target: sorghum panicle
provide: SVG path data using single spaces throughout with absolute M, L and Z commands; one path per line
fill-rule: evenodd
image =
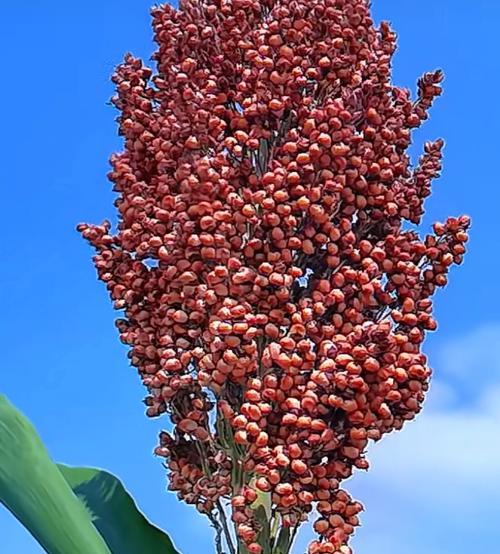
M 115 233 L 108 222 L 79 229 L 96 249 L 95 264 L 123 318 L 117 321 L 120 334 L 149 394 L 146 400 L 148 416 L 170 415 L 174 432 L 162 433 L 156 453 L 166 458 L 170 472 L 170 488 L 211 518 L 228 498 L 239 539 L 251 553 L 270 552 L 254 507 L 259 492 L 268 493 L 280 529 L 297 527 L 315 506 L 321 517 L 313 526 L 320 539 L 310 544 L 309 553 L 348 553 L 347 541 L 357 525 L 362 506 L 339 487 L 355 468 L 367 469 L 366 447 L 415 417 L 425 398 L 431 372 L 421 348 L 426 332 L 436 329 L 431 300 L 436 289 L 445 285 L 450 267 L 463 261 L 469 218 L 450 218 L 422 240 L 416 230 L 424 212 L 424 201 L 441 169 L 443 141 L 428 142 L 419 164 L 412 168 L 408 153 L 413 130 L 427 120 L 429 107 L 441 92 L 442 72 L 430 72 L 419 80 L 417 98 L 391 83 L 391 60 L 396 48 L 396 36 L 388 24 L 373 25 L 367 0 L 185 0 L 177 10 L 165 4 L 152 10 L 157 49 L 154 72 L 130 54 L 114 75 L 120 131 L 126 147 L 111 159 L 119 222 Z

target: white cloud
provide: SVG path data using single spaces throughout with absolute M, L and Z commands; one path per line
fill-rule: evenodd
M 478 406 L 473 409 L 439 411 L 435 409 L 423 413 L 415 422 L 410 424 L 401 432 L 388 437 L 373 448 L 370 457 L 374 471 L 365 480 L 376 478 L 393 488 L 397 488 L 400 494 L 408 493 L 415 499 L 439 501 L 445 503 L 453 503 L 463 497 L 463 486 L 470 486 L 488 496 L 495 495 L 500 502 L 500 479 L 493 479 L 500 476 L 500 401 L 500 388 L 496 387 L 485 393 L 481 399 Z
M 437 353 L 435 379 L 426 405 L 421 415 L 401 432 L 389 436 L 373 447 L 370 456 L 372 468 L 367 474 L 355 476 L 348 488 L 365 503 L 367 510 L 363 518 L 366 527 L 360 530 L 355 541 L 357 554 L 415 554 L 423 552 L 427 554 L 468 553 L 473 545 L 481 551 L 495 552 L 500 538 L 500 529 L 495 519 L 500 501 L 500 357 L 497 352 L 500 341 L 500 324 L 494 324 L 477 330 L 444 345 Z
M 464 554 L 471 552 L 497 552 L 500 539 L 500 527 L 497 520 L 500 501 L 500 354 L 500 323 L 483 327 L 440 347 L 431 360 L 434 364 L 436 376 L 423 413 L 400 432 L 388 436 L 370 449 L 369 456 L 372 466 L 369 472 L 356 475 L 345 487 L 365 505 L 366 510 L 362 517 L 363 525 L 353 542 L 356 554 Z M 302 553 L 309 534 L 305 532 L 295 552 Z
M 401 486 L 403 491 L 408 490 L 408 478 L 410 474 L 425 474 L 425 482 L 419 483 L 411 495 L 428 497 L 434 486 L 440 495 L 439 486 L 457 480 L 491 492 L 500 490 L 500 481 L 492 483 L 488 477 L 500 476 L 500 392 L 500 356 L 497 349 L 500 344 L 500 325 L 496 324 L 488 327 L 483 327 L 444 345 L 437 354 L 436 378 L 432 384 L 427 403 L 417 420 L 408 424 L 402 432 L 392 434 L 373 447 L 370 454 L 373 469 L 367 477 L 366 482 L 375 474 L 377 479 L 386 480 L 393 487 Z M 450 488 L 445 496 L 454 501 L 454 491 Z

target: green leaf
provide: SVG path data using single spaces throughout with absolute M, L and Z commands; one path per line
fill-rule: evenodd
M 119 479 L 106 471 L 90 468 L 81 468 L 58 465 L 60 471 L 82 503 L 86 506 L 92 518 L 94 524 L 104 538 L 113 554 L 178 554 L 169 537 L 161 530 L 149 522 L 139 510 L 133 499 Z
M 0 500 L 27 529 L 49 554 L 111 554 L 104 540 L 93 525 L 90 515 L 75 495 L 57 467 L 51 460 L 34 427 L 5 397 L 0 395 Z

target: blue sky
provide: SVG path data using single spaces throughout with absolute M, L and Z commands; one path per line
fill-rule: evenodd
M 172 531 L 183 554 L 206 552 L 212 535 L 205 521 L 164 491 L 164 475 L 160 462 L 151 455 L 162 422 L 144 418 L 141 401 L 143 392 L 114 328 L 114 316 L 103 285 L 96 281 L 90 250 L 73 229 L 79 221 L 98 222 L 113 215 L 111 188 L 106 178 L 109 153 L 120 148 L 112 108 L 106 104 L 113 91 L 107 78 L 126 50 L 149 59 L 152 49 L 148 10 L 152 0 L 116 0 L 72 2 L 57 0 L 0 1 L 0 49 L 2 53 L 0 163 L 1 209 L 0 335 L 2 340 L 0 389 L 32 419 L 54 457 L 61 462 L 105 467 L 122 478 L 146 513 L 158 524 Z M 402 433 L 387 438 L 371 451 L 372 471 L 354 478 L 349 488 L 368 508 L 354 543 L 357 554 L 459 554 L 497 551 L 500 535 L 497 519 L 500 500 L 500 449 L 498 438 L 500 419 L 500 313 L 498 237 L 498 91 L 500 85 L 497 38 L 500 3 L 493 0 L 373 0 L 375 18 L 391 19 L 400 37 L 394 77 L 396 84 L 413 87 L 419 74 L 440 66 L 446 71 L 445 94 L 433 110 L 431 121 L 416 135 L 416 155 L 423 140 L 444 136 L 447 141 L 444 173 L 429 204 L 425 223 L 466 212 L 475 220 L 466 265 L 453 272 L 450 286 L 437 297 L 438 331 L 425 344 L 437 373 L 425 413 Z M 0 507 L 0 534 L 3 551 L 13 554 L 34 554 L 42 551 L 10 515 Z M 294 554 L 303 554 L 307 533 L 302 535 Z

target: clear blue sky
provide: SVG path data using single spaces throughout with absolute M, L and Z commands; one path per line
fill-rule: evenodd
M 0 389 L 32 419 L 56 460 L 104 467 L 121 476 L 147 514 L 157 523 L 172 531 L 183 554 L 207 553 L 212 531 L 195 513 L 164 492 L 164 476 L 160 462 L 151 455 L 162 421 L 146 420 L 141 402 L 143 392 L 114 331 L 114 316 L 104 287 L 96 281 L 90 250 L 73 229 L 79 221 L 98 222 L 113 215 L 111 187 L 105 178 L 109 153 L 120 148 L 112 108 L 105 104 L 113 92 L 108 77 L 127 50 L 148 59 L 153 49 L 148 10 L 152 0 L 108 0 L 77 2 L 54 0 L 0 0 L 1 110 L 0 159 L 1 212 L 0 333 L 2 343 Z M 384 441 L 372 452 L 373 471 L 355 478 L 350 488 L 368 506 L 355 542 L 357 554 L 427 554 L 497 552 L 499 543 L 500 463 L 498 433 L 500 422 L 500 311 L 499 274 L 498 97 L 500 85 L 498 30 L 500 3 L 495 0 L 373 0 L 375 18 L 391 19 L 400 37 L 395 67 L 395 83 L 413 87 L 420 73 L 440 66 L 446 71 L 445 95 L 435 106 L 431 121 L 419 132 L 415 142 L 444 136 L 447 141 L 445 172 L 428 207 L 426 225 L 449 214 L 469 213 L 475 221 L 466 265 L 453 272 L 449 288 L 436 299 L 440 330 L 425 344 L 436 369 L 436 378 L 426 414 L 404 431 Z M 8 513 L 0 507 L 0 542 L 3 553 L 34 554 L 41 550 Z

